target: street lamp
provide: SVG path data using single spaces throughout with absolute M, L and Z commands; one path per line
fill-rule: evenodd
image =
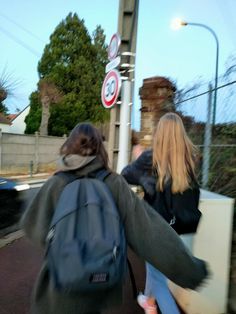
M 171 27 L 176 30 L 183 26 L 189 26 L 187 25 L 194 26 L 198 26 L 207 29 L 213 36 L 216 42 L 216 54 L 215 73 L 215 77 L 214 92 L 213 111 L 213 118 L 212 122 L 213 126 L 215 125 L 216 113 L 217 97 L 218 77 L 218 73 L 219 53 L 219 43 L 218 38 L 216 34 L 211 28 L 204 24 L 198 23 L 185 22 L 178 18 L 177 18 L 173 20 L 171 24 Z

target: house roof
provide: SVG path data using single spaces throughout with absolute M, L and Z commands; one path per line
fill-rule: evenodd
M 10 114 L 6 117 L 11 121 L 12 121 L 18 116 L 18 112 L 17 114 Z
M 10 114 L 9 113 L 8 118 L 12 123 L 13 121 L 14 120 L 19 116 L 29 107 L 31 106 L 29 105 L 27 105 L 23 110 L 19 112 L 14 114 Z
M 0 113 L 0 123 L 2 124 L 6 124 L 11 125 L 11 122 L 10 121 L 4 114 Z

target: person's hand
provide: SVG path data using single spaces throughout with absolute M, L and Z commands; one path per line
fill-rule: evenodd
M 133 160 L 135 160 L 141 155 L 144 150 L 144 148 L 139 144 L 135 145 L 134 144 L 132 151 L 132 156 Z
M 206 261 L 205 263 L 206 277 L 205 277 L 196 289 L 196 291 L 198 291 L 206 287 L 213 276 L 213 275 L 212 271 L 211 271 L 208 263 Z

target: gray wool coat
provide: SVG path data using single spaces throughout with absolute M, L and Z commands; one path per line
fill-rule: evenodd
M 163 218 L 144 201 L 138 198 L 136 194 L 132 191 L 122 176 L 112 172 L 105 180 L 112 193 L 124 223 L 127 242 L 131 249 L 140 257 L 152 264 L 170 279 L 177 284 L 185 288 L 196 289 L 207 276 L 207 271 L 205 262 L 192 256 L 186 248 L 174 230 L 165 222 Z M 117 286 L 107 291 L 96 292 L 96 294 L 79 294 L 75 296 L 64 295 L 57 292 L 52 285 L 47 267 L 47 261 L 45 259 L 35 285 L 32 301 L 32 308 L 31 313 L 36 314 L 83 314 L 90 311 L 105 309 L 121 304 L 122 300 L 122 286 Z M 45 248 L 45 242 L 52 216 L 60 194 L 65 185 L 65 181 L 63 177 L 54 175 L 48 179 L 28 206 L 22 218 L 21 224 L 27 236 L 37 245 Z M 102 166 L 99 160 L 96 158 L 87 162 L 80 168 L 80 160 L 78 163 L 76 172 L 80 175 L 88 174 L 101 168 Z M 76 157 L 72 164 L 64 163 L 63 170 L 76 169 Z

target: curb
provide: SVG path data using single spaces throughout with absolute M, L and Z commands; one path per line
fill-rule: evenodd
M 9 177 L 9 179 L 13 180 L 17 180 L 15 181 L 17 185 L 26 184 L 31 185 L 35 185 L 40 184 L 46 182 L 51 175 L 52 174 L 46 174 L 41 178 L 37 178 L 33 177 L 31 178 L 28 176 L 15 176 Z
M 43 183 L 48 180 L 47 179 L 48 178 L 43 179 L 37 179 L 33 180 L 35 179 L 29 180 L 20 181 L 22 185 L 23 184 L 27 184 L 31 185 L 36 184 Z
M 30 179 L 36 177 L 43 177 L 47 176 L 45 177 L 52 175 L 49 173 L 37 173 L 39 174 L 34 174 L 31 176 L 28 174 L 17 175 L 5 176 L 6 177 L 10 179 L 10 178 L 13 179 L 24 179 L 22 178 Z
M 7 179 L 12 180 L 16 182 L 16 184 L 36 184 L 45 182 L 51 175 L 52 177 L 52 173 L 41 173 L 39 174 L 35 174 L 31 177 L 28 175 L 21 175 L 3 176 Z
M 10 244 L 16 240 L 21 238 L 25 235 L 24 234 L 23 230 L 18 230 L 12 233 L 8 234 L 0 239 L 0 249 Z

